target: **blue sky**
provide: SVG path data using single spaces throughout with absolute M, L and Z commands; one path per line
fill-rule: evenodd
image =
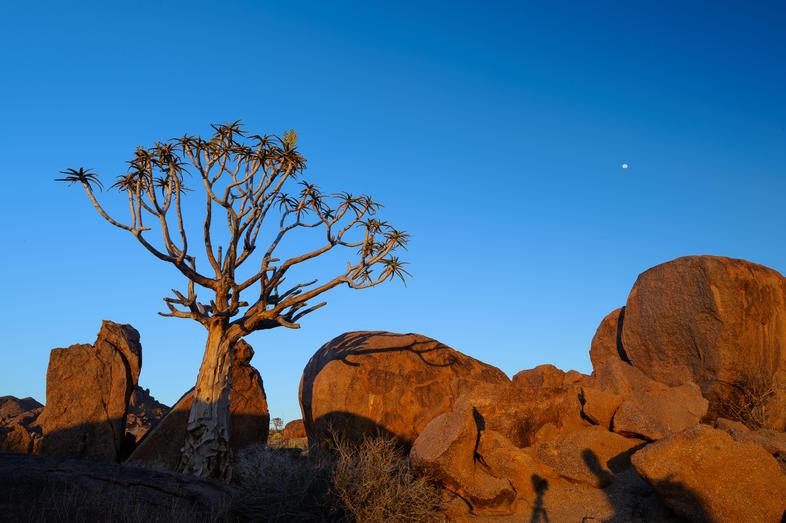
M 384 216 L 413 236 L 406 257 L 413 279 L 364 291 L 337 290 L 327 296 L 328 306 L 303 319 L 301 330 L 275 329 L 250 335 L 273 417 L 300 418 L 297 393 L 301 370 L 320 345 L 347 330 L 381 330 L 423 333 L 512 374 L 543 363 L 590 372 L 589 343 L 602 317 L 622 304 L 640 271 L 685 254 L 713 254 L 747 259 L 786 272 L 784 197 L 786 193 L 786 8 L 782 2 L 735 3 L 621 2 L 568 3 L 498 2 L 409 3 L 239 2 L 11 3 L 0 21 L 0 141 L 4 195 L 0 213 L 4 229 L 0 393 L 44 399 L 47 359 L 51 348 L 93 342 L 102 319 L 131 324 L 141 332 L 144 355 L 140 384 L 169 405 L 195 382 L 206 334 L 194 321 L 158 317 L 170 288 L 184 288 L 178 272 L 153 258 L 127 234 L 102 221 L 79 188 L 53 182 L 61 169 L 91 167 L 109 181 L 122 172 L 136 147 L 187 133 L 207 135 L 212 122 L 242 119 L 250 131 L 279 134 L 294 127 L 309 167 L 304 177 L 330 191 L 366 192 L 385 205 Z M 316 264 L 314 271 L 327 274 L 333 266 Z M 105 201 L 118 201 L 116 193 L 103 193 Z

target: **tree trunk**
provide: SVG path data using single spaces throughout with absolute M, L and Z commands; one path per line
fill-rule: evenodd
M 231 370 L 232 360 L 231 341 L 227 335 L 227 322 L 225 318 L 212 318 L 209 327 L 209 334 L 202 362 L 195 387 L 179 468 L 183 472 L 198 476 L 227 482 L 231 481 L 231 452 L 229 446 L 229 409 Z

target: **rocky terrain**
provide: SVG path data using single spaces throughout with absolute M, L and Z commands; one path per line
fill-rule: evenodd
M 786 279 L 775 271 L 746 261 L 710 256 L 689 256 L 665 263 L 640 274 L 625 304 L 602 319 L 589 349 L 593 371 L 588 375 L 544 365 L 517 373 L 511 379 L 500 370 L 423 335 L 350 331 L 320 347 L 305 367 L 299 388 L 303 419 L 288 424 L 279 436 L 287 440 L 306 439 L 314 450 L 337 441 L 361 442 L 377 435 L 393 439 L 408 455 L 412 469 L 442 488 L 442 516 L 453 521 L 611 521 L 626 522 L 735 521 L 782 522 L 786 516 Z M 53 350 L 47 375 L 47 401 L 44 407 L 31 398 L 0 397 L 0 449 L 50 457 L 0 453 L 0 468 L 31 469 L 30 484 L 36 484 L 35 470 L 52 469 L 67 475 L 108 477 L 109 463 L 129 463 L 176 468 L 191 397 L 189 390 L 170 411 L 137 385 L 141 360 L 139 334 L 130 326 L 104 322 L 95 344 Z M 243 341 L 234 348 L 230 419 L 231 445 L 238 451 L 267 441 L 269 417 L 262 381 L 250 362 L 254 350 Z M 131 467 L 117 473 L 115 484 L 138 485 L 140 473 Z M 0 507 L 14 502 L 0 495 Z
M 450 500 L 444 511 L 452 520 L 549 521 L 781 521 L 786 514 L 786 279 L 771 269 L 745 261 L 710 256 L 682 257 L 640 274 L 625 305 L 604 317 L 591 344 L 592 375 L 564 372 L 548 364 L 520 372 L 509 379 L 497 369 L 422 335 L 379 332 L 349 332 L 325 344 L 306 366 L 299 390 L 305 428 L 312 445 L 328 445 L 331 432 L 342 431 L 352 439 L 378 433 L 396 438 L 407 449 L 414 467 L 441 485 Z

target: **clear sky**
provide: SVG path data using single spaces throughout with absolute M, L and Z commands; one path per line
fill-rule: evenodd
M 407 287 L 395 282 L 365 291 L 336 290 L 328 296 L 328 306 L 303 319 L 301 330 L 275 329 L 250 335 L 273 417 L 300 418 L 297 394 L 302 369 L 321 344 L 348 330 L 378 330 L 422 333 L 512 374 L 543 363 L 590 372 L 589 345 L 598 323 L 607 313 L 623 304 L 639 272 L 684 254 L 713 254 L 747 259 L 786 272 L 786 5 L 782 2 L 596 2 L 190 2 L 8 2 L 0 19 L 0 143 L 3 196 L 0 215 L 3 224 L 0 393 L 45 399 L 45 373 L 51 348 L 93 342 L 102 319 L 131 324 L 140 331 L 144 354 L 140 384 L 169 405 L 194 384 L 207 332 L 194 321 L 159 317 L 170 288 L 184 289 L 184 279 L 171 267 L 151 257 L 130 235 L 103 222 L 80 188 L 54 182 L 60 170 L 84 165 L 110 181 L 124 171 L 135 147 L 189 133 L 208 135 L 211 123 L 242 119 L 250 131 L 279 134 L 294 127 L 309 165 L 305 177 L 328 191 L 368 192 L 385 205 L 384 216 L 413 236 L 405 259 L 413 276 Z M 117 193 L 102 193 L 105 201 L 119 201 Z

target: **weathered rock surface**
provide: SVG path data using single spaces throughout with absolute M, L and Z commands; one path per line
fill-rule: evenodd
M 299 419 L 288 422 L 285 426 L 283 430 L 283 437 L 286 439 L 292 439 L 305 438 L 306 434 L 305 427 L 302 419 Z
M 755 521 L 768 522 L 780 522 L 786 508 L 786 479 L 774 458 L 758 445 L 744 442 L 736 442 L 725 432 L 702 425 L 697 425 L 645 447 L 634 454 L 631 461 L 638 473 L 656 490 L 663 501 L 678 514 L 691 521 L 704 522 Z
M 452 521 L 502 521 L 509 522 L 558 521 L 681 522 L 678 518 L 656 498 L 652 489 L 630 466 L 629 455 L 645 442 L 628 439 L 595 426 L 582 431 L 559 436 L 556 440 L 524 449 L 515 447 L 507 438 L 488 428 L 478 411 L 460 407 L 431 421 L 415 441 L 410 456 L 416 469 L 428 475 L 460 497 L 452 502 L 446 513 Z M 513 500 L 508 485 L 512 486 Z
M 687 256 L 653 267 L 639 276 L 628 298 L 622 329 L 622 345 L 631 363 L 653 379 L 674 386 L 689 382 L 696 382 L 710 402 L 709 419 L 727 414 L 731 403 L 739 401 L 740 390 L 773 391 L 766 398 L 766 415 L 763 421 L 767 427 L 782 430 L 786 427 L 786 279 L 776 271 L 748 261 L 712 256 Z
M 41 435 L 33 433 L 21 424 L 16 424 L 3 430 L 5 433 L 0 444 L 0 450 L 5 451 L 21 453 L 33 453 L 35 441 Z
M 450 411 L 454 402 L 463 394 L 484 387 L 510 387 L 510 379 L 500 370 L 461 353 L 435 340 L 416 334 L 398 334 L 383 332 L 350 332 L 337 337 L 320 348 L 305 367 L 300 386 L 300 400 L 306 431 L 312 444 L 326 441 L 326 431 L 331 427 L 352 440 L 366 434 L 384 434 L 398 438 L 404 444 L 411 445 L 428 423 L 439 415 Z
M 514 400 L 507 403 L 500 402 L 498 407 L 491 405 L 481 411 L 486 418 L 489 427 L 500 432 L 511 440 L 517 447 L 526 447 L 538 442 L 550 439 L 559 434 L 577 431 L 589 427 L 590 423 L 582 417 L 582 407 L 580 399 L 580 392 L 584 383 L 589 377 L 575 371 L 564 372 L 551 365 L 542 365 L 535 368 L 519 372 L 513 378 Z M 515 420 L 517 433 L 510 429 L 502 430 L 505 420 Z M 501 411 L 498 415 L 495 410 Z
M 476 513 L 497 513 L 506 514 L 511 512 L 511 506 L 516 496 L 516 492 L 509 480 L 492 475 L 485 464 L 478 459 L 475 451 L 483 423 L 482 418 L 475 409 L 463 409 L 438 415 L 425 427 L 413 444 L 410 455 L 414 468 L 464 499 Z
M 722 418 L 718 418 L 715 423 L 715 428 L 723 431 L 730 435 L 737 442 L 753 443 L 761 447 L 773 456 L 778 462 L 783 473 L 786 474 L 786 432 L 781 432 L 768 429 L 760 429 L 752 430 L 748 428 L 742 423 Z
M 265 444 L 268 438 L 269 426 L 269 414 L 262 380 L 258 371 L 249 363 L 254 353 L 250 345 L 241 339 L 234 347 L 231 383 L 229 428 L 230 432 L 230 446 L 234 452 L 255 443 Z M 178 467 L 181 449 L 184 443 L 187 423 L 193 398 L 193 389 L 185 394 L 159 423 L 148 432 L 128 458 L 128 462 L 157 464 L 173 470 Z
M 589 354 L 593 367 L 596 368 L 603 364 L 607 359 L 612 358 L 627 359 L 622 346 L 621 332 L 625 311 L 625 306 L 611 312 L 603 319 L 596 332 L 592 340 Z
M 618 408 L 623 401 L 623 397 L 612 392 L 604 391 L 590 387 L 581 387 L 582 411 L 585 417 L 594 423 L 606 429 L 610 429 L 612 420 Z
M 646 443 L 642 440 L 630 439 L 611 432 L 598 426 L 595 426 L 581 431 L 559 436 L 553 440 L 539 444 L 533 447 L 534 454 L 539 461 L 547 465 L 562 477 L 577 483 L 582 483 L 598 488 L 606 487 L 613 481 L 614 475 L 629 467 L 629 459 L 633 449 L 637 449 Z
M 2 405 L 7 416 L 0 419 L 0 450 L 12 452 L 26 453 L 35 452 L 40 446 L 41 430 L 37 420 L 43 410 L 43 406 L 32 398 L 27 398 L 20 400 L 11 396 L 6 396 Z
M 150 394 L 150 390 L 142 388 L 138 386 L 135 386 L 130 399 L 127 410 L 126 427 L 126 432 L 132 435 L 135 441 L 138 441 L 169 412 L 170 408 L 159 402 Z
M 114 461 L 118 459 L 125 433 L 126 410 L 131 393 L 136 383 L 141 365 L 141 346 L 139 342 L 139 333 L 129 325 L 120 325 L 105 320 L 94 345 L 74 345 L 66 349 L 58 348 L 51 351 L 47 375 L 47 402 L 44 411 L 38 419 L 43 433 L 41 452 L 55 457 L 88 459 L 98 461 Z
M 696 424 L 706 413 L 708 403 L 697 386 L 691 382 L 675 387 L 670 387 L 649 378 L 640 370 L 617 358 L 608 358 L 594 372 L 592 386 L 602 391 L 620 396 L 623 400 L 615 412 L 612 422 L 612 427 L 614 431 L 624 435 L 652 440 L 656 440 Z
M 183 475 L 114 464 L 60 459 L 44 456 L 17 454 L 0 452 L 0 520 L 9 521 L 211 521 L 230 505 L 234 490 L 226 485 Z
M 34 410 L 44 406 L 31 397 L 28 397 L 20 399 L 13 396 L 4 396 L 0 398 L 0 423 L 5 419 L 15 417 L 25 412 Z

